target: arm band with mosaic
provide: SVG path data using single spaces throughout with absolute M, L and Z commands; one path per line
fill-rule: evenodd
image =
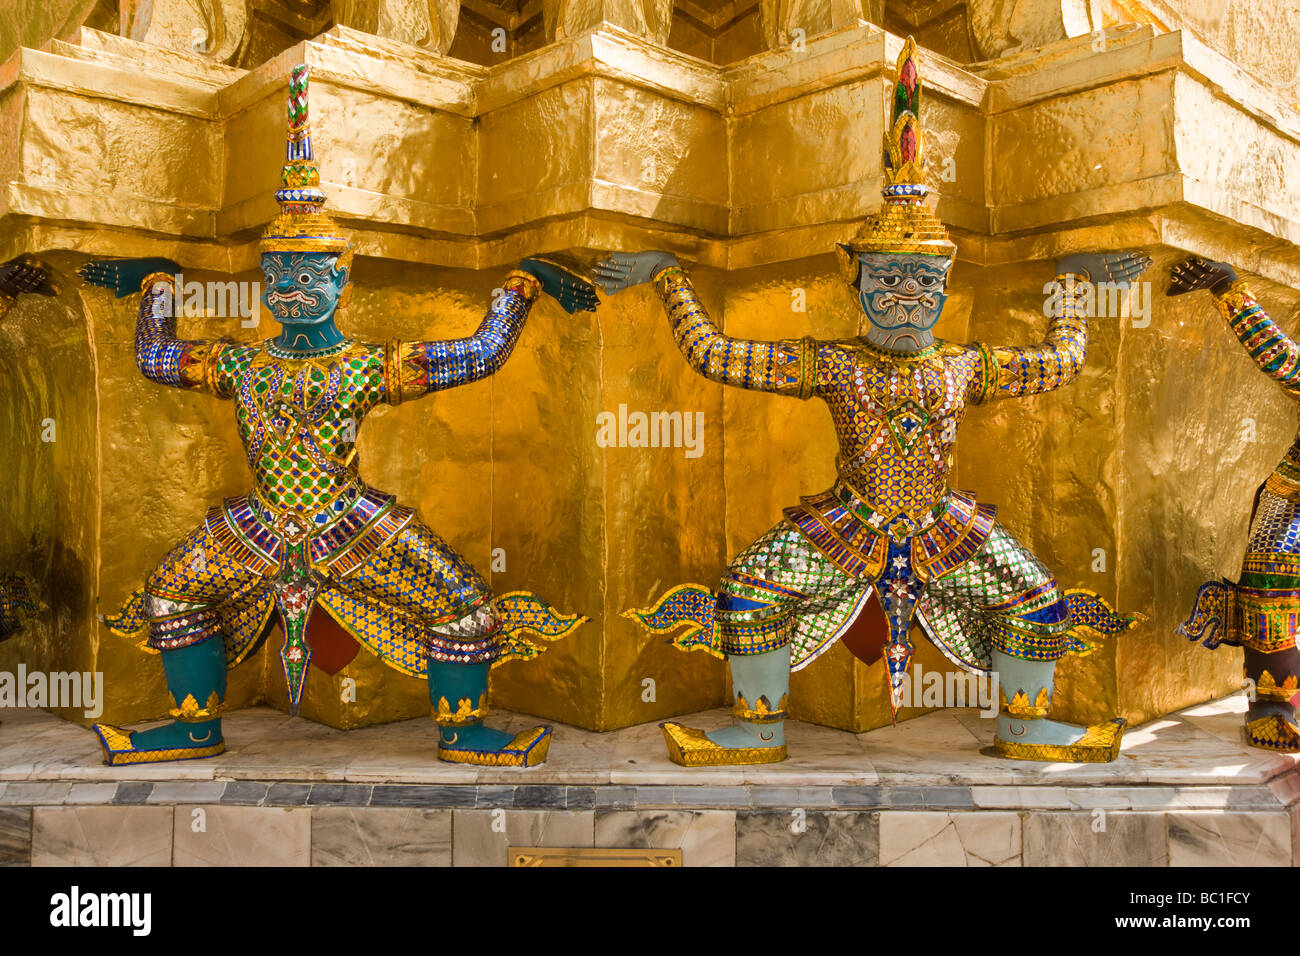
M 1067 385 L 1075 379 L 1085 363 L 1088 341 L 1086 306 L 1089 283 L 1071 274 L 1061 274 L 1055 280 L 1060 289 L 1056 312 L 1043 344 L 1027 347 L 979 346 L 985 369 L 984 386 L 978 400 L 1019 397 L 1047 392 Z
M 718 329 L 702 305 L 685 270 L 679 267 L 669 267 L 660 271 L 654 278 L 654 285 L 668 315 L 675 341 L 691 367 L 710 380 L 743 388 L 808 398 L 812 393 L 817 377 L 815 341 L 809 338 L 771 342 L 729 338 Z
M 393 342 L 388 345 L 386 358 L 389 402 L 395 404 L 432 392 L 470 383 L 490 376 L 503 366 L 516 344 L 532 304 L 541 291 L 540 282 L 530 274 L 522 271 L 512 271 L 479 327 L 472 336 L 460 339 L 424 342 Z
M 202 390 L 221 397 L 229 397 L 229 389 L 223 387 L 224 378 L 221 374 L 220 358 L 229 343 L 182 340 L 176 337 L 175 292 L 173 276 L 159 272 L 145 277 L 141 284 L 142 297 L 135 335 L 135 347 L 137 366 L 145 377 L 158 384 L 180 388 Z
M 1224 292 L 1214 295 L 1216 306 L 1238 339 L 1262 371 L 1275 381 L 1292 391 L 1300 391 L 1300 347 L 1282 331 L 1255 299 L 1244 281 L 1236 279 Z

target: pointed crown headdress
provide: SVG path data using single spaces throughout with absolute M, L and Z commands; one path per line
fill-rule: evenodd
M 954 254 L 956 246 L 949 240 L 946 228 L 924 202 L 929 191 L 924 180 L 924 136 L 919 117 L 922 86 L 917 67 L 917 53 L 913 38 L 909 35 L 898 58 L 890 127 L 884 135 L 883 161 L 885 184 L 882 189 L 883 205 L 880 212 L 868 220 L 852 241 L 836 246 L 843 276 L 850 285 L 856 284 L 859 272 L 858 253 L 925 254 L 945 257 Z
M 274 193 L 281 211 L 266 229 L 260 243 L 261 252 L 323 252 L 340 254 L 340 266 L 348 265 L 350 245 L 347 235 L 323 209 L 327 197 L 320 186 L 319 169 L 314 158 L 308 119 L 308 88 L 310 67 L 304 64 L 294 67 L 290 77 L 286 147 L 286 160 L 281 172 L 281 188 Z

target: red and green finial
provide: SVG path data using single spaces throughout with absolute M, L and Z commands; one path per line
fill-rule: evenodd
M 919 119 L 921 84 L 917 62 L 917 50 L 913 39 L 909 35 L 898 58 L 890 124 L 885 136 L 884 161 L 887 194 L 924 195 L 925 190 L 922 167 L 922 131 Z M 912 187 L 906 190 L 891 189 L 891 187 Z
M 274 193 L 281 212 L 266 229 L 261 244 L 262 252 L 319 252 L 348 253 L 349 247 L 347 236 L 322 209 L 327 199 L 320 183 L 320 173 L 314 155 L 308 119 L 308 94 L 310 66 L 303 64 L 292 68 L 289 84 L 286 159 L 281 171 L 281 188 Z

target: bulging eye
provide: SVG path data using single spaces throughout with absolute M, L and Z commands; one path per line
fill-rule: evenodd
M 920 285 L 927 288 L 933 288 L 937 283 L 937 278 L 933 276 L 922 275 L 917 277 Z
M 897 287 L 901 280 L 901 277 L 896 275 L 888 275 L 879 277 L 880 284 L 888 288 Z
M 265 279 L 265 283 L 269 286 L 274 284 L 274 276 L 269 271 L 264 274 Z
M 307 272 L 301 272 L 298 277 L 298 282 L 303 285 L 307 285 L 311 283 L 313 278 L 311 274 Z

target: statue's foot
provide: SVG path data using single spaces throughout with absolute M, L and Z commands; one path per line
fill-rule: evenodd
M 747 765 L 779 762 L 787 758 L 787 750 L 779 726 L 770 726 L 765 732 L 774 734 L 770 742 L 757 738 L 753 730 L 737 725 L 707 734 L 672 722 L 661 724 L 672 762 L 685 766 Z
M 1293 716 L 1280 713 L 1273 713 L 1253 720 L 1248 719 L 1246 725 L 1246 735 L 1251 746 L 1287 753 L 1300 753 L 1300 730 Z
M 546 761 L 551 737 L 551 727 L 541 726 L 513 735 L 480 725 L 441 728 L 438 757 L 445 761 L 487 766 L 510 767 L 531 767 Z
M 1009 758 L 1048 762 L 1081 763 L 1101 763 L 1113 761 L 1119 752 L 1125 719 L 1117 717 L 1103 724 L 1084 727 L 1043 718 L 1021 719 L 1000 715 L 993 748 L 998 755 Z
M 109 724 L 97 723 L 92 728 L 98 736 L 106 764 L 111 766 L 208 758 L 223 753 L 226 748 L 221 732 L 220 720 L 201 724 L 177 722 L 146 731 L 132 732 Z

